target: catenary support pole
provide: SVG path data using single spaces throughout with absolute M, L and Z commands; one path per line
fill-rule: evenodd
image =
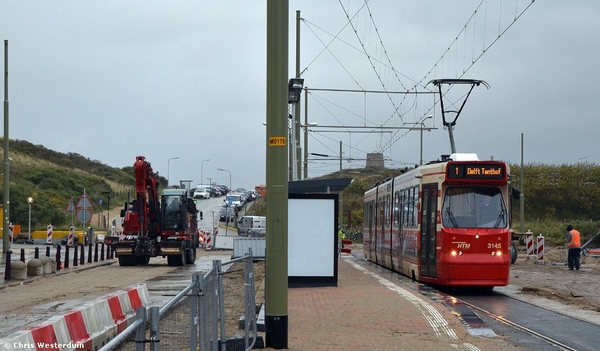
M 288 18 L 289 0 L 267 0 L 267 70 L 266 117 L 267 123 L 266 180 L 267 192 L 269 199 L 267 203 L 267 218 L 265 284 L 265 297 L 266 307 L 265 316 L 266 346 L 276 349 L 286 349 L 288 344 L 288 204 L 288 151 L 287 131 L 288 85 Z
M 4 65 L 5 69 L 4 80 L 4 166 L 3 189 L 3 226 L 4 230 L 3 235 L 3 253 L 6 255 L 11 248 L 11 243 L 9 242 L 9 238 L 10 212 L 9 214 L 10 206 L 10 200 L 9 202 L 10 193 L 9 188 L 10 184 L 9 180 L 10 170 L 9 145 L 9 113 L 8 90 L 8 40 L 4 40 Z

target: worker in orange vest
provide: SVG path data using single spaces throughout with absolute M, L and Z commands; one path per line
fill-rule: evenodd
M 567 226 L 568 235 L 568 239 L 567 243 L 568 247 L 568 266 L 570 270 L 574 269 L 579 270 L 580 268 L 581 241 L 580 237 L 580 233 L 570 225 Z

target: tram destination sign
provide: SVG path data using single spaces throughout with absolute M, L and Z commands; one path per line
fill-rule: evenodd
M 499 164 L 461 163 L 459 164 L 448 164 L 447 169 L 447 175 L 448 179 L 490 179 L 498 180 L 505 179 L 506 169 L 504 164 Z

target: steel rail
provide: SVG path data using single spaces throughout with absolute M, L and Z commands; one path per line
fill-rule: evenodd
M 482 308 L 476 306 L 470 303 L 461 300 L 465 305 L 473 309 L 485 314 L 491 318 L 514 328 L 521 331 L 541 339 L 551 344 L 552 345 L 568 351 L 579 351 L 576 349 L 568 346 L 560 342 L 542 334 L 516 323 L 509 320 L 503 317 L 497 315 Z

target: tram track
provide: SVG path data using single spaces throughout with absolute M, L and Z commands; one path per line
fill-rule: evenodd
M 366 266 L 370 266 L 378 275 L 390 278 L 400 283 L 405 289 L 446 306 L 461 322 L 465 327 L 468 333 L 474 336 L 491 338 L 496 337 L 501 337 L 522 350 L 550 351 L 561 350 L 596 350 L 597 342 L 594 338 L 600 330 L 600 326 L 596 321 L 582 319 L 574 310 L 569 313 L 561 313 L 558 309 L 514 296 L 505 289 L 500 289 L 489 291 L 473 289 L 456 289 L 432 286 L 416 282 L 405 276 L 381 266 L 362 263 Z
M 567 351 L 578 351 L 578 349 L 571 347 L 552 338 L 548 336 L 542 334 L 524 326 L 500 316 L 475 305 L 461 300 L 464 304 L 473 310 L 483 313 L 494 320 L 516 329 L 520 331 L 528 334 L 534 337 L 541 339 L 545 341 L 551 345 Z

